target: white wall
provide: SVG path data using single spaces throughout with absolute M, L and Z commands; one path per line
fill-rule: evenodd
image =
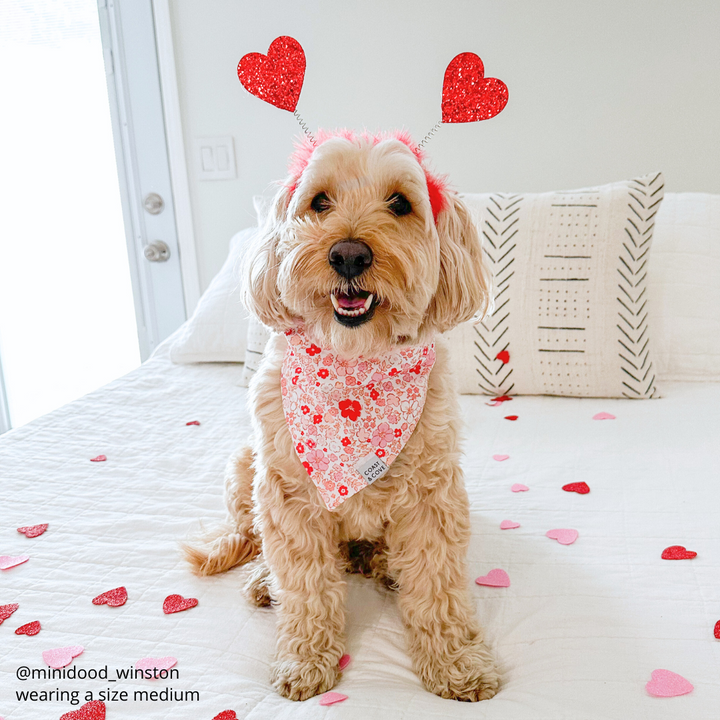
M 230 235 L 254 222 L 251 195 L 269 191 L 272 182 L 283 178 L 292 142 L 299 129 L 294 117 L 247 94 L 235 76 L 239 57 L 251 51 L 265 53 L 273 38 L 288 34 L 302 42 L 307 58 L 306 79 L 297 109 L 311 127 L 387 129 L 406 127 L 418 141 L 439 120 L 442 80 L 446 65 L 458 52 L 475 51 L 485 62 L 486 76 L 499 76 L 509 87 L 510 101 L 498 117 L 481 123 L 443 126 L 427 148 L 436 170 L 448 174 L 457 189 L 470 192 L 555 190 L 599 184 L 660 170 L 666 174 L 667 191 L 720 192 L 720 2 L 713 0 L 328 0 L 171 0 L 173 28 L 202 289 L 224 261 Z M 193 169 L 192 137 L 234 135 L 239 179 L 230 181 L 198 181 Z

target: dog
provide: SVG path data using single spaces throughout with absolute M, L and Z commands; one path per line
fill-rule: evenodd
M 444 698 L 473 702 L 494 697 L 500 678 L 477 621 L 468 588 L 465 558 L 470 536 L 469 504 L 460 463 L 459 411 L 446 349 L 438 335 L 488 309 L 489 283 L 478 232 L 464 204 L 443 180 L 426 170 L 423 154 L 404 133 L 375 136 L 341 132 L 319 136 L 315 144 L 306 141 L 294 154 L 288 181 L 278 190 L 264 228 L 246 260 L 244 299 L 247 307 L 274 332 L 250 389 L 254 439 L 231 459 L 226 474 L 227 522 L 202 540 L 185 547 L 186 557 L 199 575 L 210 575 L 253 560 L 244 593 L 255 605 L 277 607 L 277 653 L 272 672 L 273 687 L 284 697 L 300 701 L 331 689 L 339 678 L 339 661 L 344 652 L 346 570 L 360 572 L 396 591 L 413 666 L 426 689 Z M 328 352 L 340 366 L 422 349 L 415 371 L 426 372 L 425 401 L 406 442 L 383 476 L 368 482 L 348 471 L 360 484 L 357 492 L 339 486 L 341 504 L 329 511 L 327 489 L 334 481 L 314 483 L 307 477 L 312 465 L 302 462 L 287 413 L 288 372 L 299 378 L 292 342 L 299 353 Z M 334 382 L 335 401 L 350 387 Z

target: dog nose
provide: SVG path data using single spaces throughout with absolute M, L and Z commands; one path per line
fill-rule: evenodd
M 372 264 L 373 258 L 373 254 L 370 248 L 364 243 L 358 240 L 349 239 L 338 242 L 331 247 L 328 258 L 329 263 L 337 273 L 348 280 L 350 280 L 360 275 Z

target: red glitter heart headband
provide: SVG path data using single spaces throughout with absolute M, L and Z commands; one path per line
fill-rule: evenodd
M 280 36 L 271 43 L 267 55 L 252 52 L 243 56 L 238 65 L 237 71 L 239 79 L 248 92 L 278 108 L 291 111 L 314 146 L 315 141 L 308 127 L 296 110 L 305 74 L 306 62 L 303 48 L 297 40 L 288 36 Z M 418 147 L 423 147 L 444 123 L 457 123 L 476 122 L 494 117 L 504 109 L 508 100 L 508 89 L 504 82 L 496 78 L 485 78 L 483 61 L 473 53 L 466 52 L 458 55 L 449 63 L 445 72 L 442 93 L 442 118 L 422 140 Z

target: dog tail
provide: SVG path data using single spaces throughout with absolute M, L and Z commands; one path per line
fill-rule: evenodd
M 253 530 L 252 498 L 253 472 L 253 454 L 251 446 L 244 446 L 230 461 L 226 469 L 225 498 L 230 518 L 218 527 L 199 537 L 182 544 L 183 553 L 196 575 L 205 576 L 220 573 L 250 561 L 260 553 L 260 544 Z

